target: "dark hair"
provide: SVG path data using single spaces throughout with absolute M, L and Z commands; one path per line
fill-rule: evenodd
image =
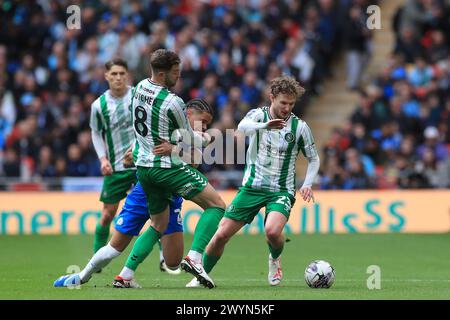
M 191 100 L 187 102 L 186 107 L 198 111 L 203 112 L 207 112 L 211 115 L 213 116 L 214 114 L 214 112 L 212 108 L 205 100 L 199 99 L 191 99 Z
M 105 67 L 108 72 L 114 65 L 116 65 L 121 66 L 125 68 L 128 72 L 128 66 L 126 61 L 120 58 L 116 58 L 111 60 L 110 60 L 105 63 Z
M 176 65 L 180 64 L 180 59 L 178 55 L 174 52 L 169 50 L 163 49 L 158 49 L 151 54 L 150 60 L 150 64 L 153 71 L 168 71 L 173 67 L 171 66 Z

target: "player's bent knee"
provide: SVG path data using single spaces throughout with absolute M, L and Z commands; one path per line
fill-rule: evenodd
M 266 228 L 265 232 L 266 234 L 266 238 L 269 242 L 273 242 L 277 241 L 280 237 L 281 236 L 281 232 L 275 228 Z
M 232 236 L 227 233 L 222 231 L 220 231 L 215 234 L 214 239 L 220 244 L 225 244 L 229 241 L 231 237 Z

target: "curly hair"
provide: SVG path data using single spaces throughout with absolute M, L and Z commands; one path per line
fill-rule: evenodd
M 275 97 L 281 94 L 285 94 L 289 95 L 294 96 L 298 99 L 304 94 L 306 90 L 294 78 L 290 76 L 286 75 L 274 78 L 270 83 L 270 93 Z

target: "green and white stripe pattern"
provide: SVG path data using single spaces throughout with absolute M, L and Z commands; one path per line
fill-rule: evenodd
M 273 192 L 286 191 L 295 196 L 295 186 L 296 172 L 295 168 L 296 160 L 300 151 L 302 152 L 305 157 L 313 157 L 318 154 L 311 131 L 308 125 L 292 113 L 286 121 L 286 127 L 280 130 L 270 130 L 266 129 L 258 130 L 250 136 L 249 146 L 246 157 L 246 166 L 242 185 L 248 187 L 265 190 Z M 257 122 L 266 122 L 272 119 L 270 115 L 268 106 L 251 110 L 245 117 Z
M 133 153 L 136 165 L 146 167 L 152 167 L 169 168 L 182 166 L 182 163 L 173 161 L 170 156 L 157 156 L 152 153 L 154 146 L 159 144 L 159 139 L 170 141 L 177 129 L 185 129 L 192 130 L 186 116 L 186 107 L 182 99 L 172 93 L 166 88 L 154 83 L 148 77 L 137 85 L 132 104 L 133 125 L 136 137 L 136 142 Z
M 107 151 L 108 158 L 110 161 L 114 172 L 128 170 L 123 167 L 123 159 L 126 151 L 134 142 L 134 132 L 132 124 L 131 111 L 132 89 L 130 86 L 125 95 L 120 98 L 113 97 L 108 90 L 98 98 L 94 102 L 91 107 L 91 112 L 90 125 L 91 129 L 99 132 L 103 132 Z

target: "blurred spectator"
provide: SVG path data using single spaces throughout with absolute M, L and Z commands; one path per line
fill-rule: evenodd
M 13 149 L 9 148 L 5 150 L 5 152 L 3 164 L 3 174 L 7 177 L 20 177 L 21 169 L 20 165 L 19 156 L 17 152 Z
M 417 37 L 415 37 L 413 26 L 409 25 L 401 29 L 401 32 L 395 50 L 395 52 L 403 55 L 405 59 L 405 62 L 409 63 L 413 63 L 416 58 L 422 54 L 423 50 Z
M 43 177 L 55 177 L 56 175 L 56 169 L 53 163 L 53 157 L 51 148 L 48 146 L 43 146 L 40 150 L 38 164 L 36 171 L 37 175 Z
M 447 159 L 440 161 L 437 160 L 435 152 L 432 148 L 426 148 L 423 152 L 423 154 L 420 161 L 416 163 L 415 171 L 423 175 L 427 180 L 429 187 L 438 188 L 444 188 L 448 187 L 448 182 L 450 178 L 449 173 L 449 169 L 450 167 Z
M 417 148 L 417 152 L 420 158 L 423 160 L 426 152 L 430 149 L 433 153 L 433 157 L 438 161 L 446 161 L 448 157 L 448 150 L 446 144 L 442 143 L 439 135 L 439 131 L 434 127 L 427 127 L 424 132 L 424 136 L 425 140 L 424 143 Z
M 367 189 L 372 187 L 370 183 L 369 178 L 363 169 L 362 163 L 358 157 L 348 159 L 346 170 L 346 174 L 343 183 L 343 189 Z
M 78 177 L 87 176 L 88 174 L 88 169 L 89 171 L 88 165 L 84 160 L 83 162 L 81 148 L 76 144 L 72 144 L 71 146 L 70 144 L 68 151 L 67 172 L 67 176 L 74 177 Z
M 419 34 L 423 32 L 423 26 L 426 22 L 431 20 L 432 16 L 428 10 L 430 6 L 431 1 L 425 0 L 408 0 L 404 6 L 401 9 L 399 13 L 399 23 L 397 31 L 402 29 L 409 26 L 414 34 Z
M 347 87 L 352 90 L 358 88 L 361 76 L 367 63 L 369 52 L 369 47 L 370 31 L 366 26 L 366 18 L 362 10 L 359 6 L 355 5 L 350 8 L 349 17 L 345 33 L 347 38 Z

